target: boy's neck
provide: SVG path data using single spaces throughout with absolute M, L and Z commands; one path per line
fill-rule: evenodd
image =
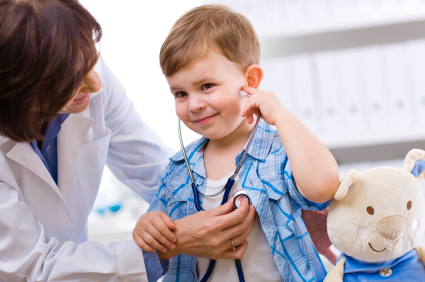
M 219 139 L 210 139 L 205 148 L 204 149 L 204 162 L 207 178 L 211 180 L 219 180 L 225 177 L 235 169 L 235 157 L 241 152 L 249 138 L 249 137 L 256 123 L 249 124 L 245 118 L 242 123 L 230 134 L 223 138 Z

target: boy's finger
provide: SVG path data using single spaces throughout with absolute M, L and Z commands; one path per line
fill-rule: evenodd
M 151 236 L 158 242 L 164 246 L 170 249 L 174 249 L 175 247 L 175 245 L 164 236 L 161 233 L 156 225 L 152 226 L 150 226 L 147 228 L 146 233 L 147 233 Z M 159 223 L 155 223 L 153 224 L 157 224 L 162 230 L 164 226 L 167 230 L 169 230 L 162 221 Z M 161 223 L 162 223 L 163 227 L 161 227 Z
M 169 229 L 175 229 L 175 226 L 173 221 L 169 216 L 164 213 L 162 214 L 162 218 L 165 223 Z
M 148 233 L 145 232 L 142 237 L 142 238 L 148 245 L 156 250 L 163 252 L 166 252 L 167 250 L 167 248 L 163 245 L 158 242 L 153 236 Z
M 258 94 L 264 92 L 262 91 L 252 87 L 244 86 L 243 85 L 243 89 L 246 93 L 247 91 L 247 94 L 252 95 Z
M 149 252 L 153 252 L 156 250 L 150 246 L 140 237 L 135 237 L 134 239 L 137 245 L 145 251 Z
M 250 100 L 246 103 L 245 104 L 241 114 L 242 117 L 251 115 L 253 114 L 258 115 L 259 109 L 259 108 L 257 104 L 257 100 L 259 99 L 252 98 L 254 99 Z
M 175 243 L 177 239 L 176 237 L 165 223 L 166 222 L 160 221 L 158 221 L 153 223 L 154 227 L 171 243 Z M 168 245 L 167 247 L 169 247 Z

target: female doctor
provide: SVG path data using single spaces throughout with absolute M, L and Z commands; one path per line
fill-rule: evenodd
M 108 245 L 87 241 L 87 220 L 98 191 L 105 163 L 117 178 L 149 202 L 157 191 L 157 178 L 171 153 L 152 130 L 144 123 L 127 97 L 123 87 L 98 55 L 95 46 L 102 36 L 101 28 L 94 18 L 75 0 L 0 0 L 0 281 L 10 282 L 27 281 L 146 281 L 153 281 L 167 270 L 167 259 L 178 254 L 188 254 L 213 258 L 240 258 L 247 247 L 245 241 L 254 224 L 254 209 L 248 207 L 232 212 L 231 204 L 212 211 L 191 216 L 175 222 L 176 246 L 172 253 L 144 253 L 133 240 L 115 242 Z M 242 244 L 237 251 L 231 251 L 231 238 L 237 245 Z
M 174 249 L 161 253 L 144 253 L 133 240 L 114 242 L 108 245 L 87 241 L 87 220 L 98 191 L 105 163 L 117 178 L 149 202 L 157 190 L 157 178 L 171 153 L 152 130 L 143 122 L 128 98 L 123 87 L 98 55 L 94 45 L 102 36 L 101 28 L 94 18 L 75 0 L 0 0 L 0 282 L 37 281 L 154 281 L 168 269 L 168 258 L 180 254 L 216 259 L 223 258 L 233 259 L 241 257 L 247 246 L 246 240 L 253 227 L 255 210 L 245 205 L 232 212 L 232 202 L 221 207 L 189 216 L 174 222 L 177 241 Z M 326 235 L 325 215 L 321 221 L 315 216 L 305 222 L 311 228 L 314 242 L 318 242 L 318 252 L 328 251 L 330 243 Z M 232 250 L 231 238 L 238 247 L 236 251 Z

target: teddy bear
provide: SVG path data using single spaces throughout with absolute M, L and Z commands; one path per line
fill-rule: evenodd
M 425 232 L 425 203 L 420 184 L 425 178 L 425 150 L 413 149 L 406 156 L 403 170 L 390 167 L 379 167 L 359 173 L 355 170 L 350 170 L 342 180 L 330 205 L 327 222 L 328 235 L 333 245 L 342 252 L 336 265 L 328 274 L 324 281 L 328 282 L 397 281 L 425 281 L 425 248 L 418 245 Z

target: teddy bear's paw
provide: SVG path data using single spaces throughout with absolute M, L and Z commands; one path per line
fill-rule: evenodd
M 324 282 L 342 282 L 343 280 L 344 273 L 344 269 L 346 258 L 344 257 L 339 260 L 339 261 L 335 266 L 328 274 L 324 280 Z
M 419 246 L 421 245 L 417 245 L 414 249 L 417 251 L 419 258 L 419 259 L 425 267 L 425 247 Z

